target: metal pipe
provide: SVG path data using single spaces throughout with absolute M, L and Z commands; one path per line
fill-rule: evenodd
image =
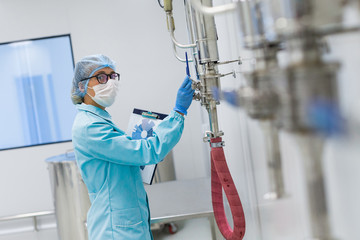
M 276 32 L 272 25 L 273 25 L 272 21 L 268 20 L 272 18 L 271 14 L 270 9 L 264 0 L 241 0 L 238 4 L 237 14 L 236 15 L 242 37 L 242 44 L 245 48 L 252 49 L 261 49 L 266 52 L 269 45 L 274 45 L 278 44 L 278 37 Z
M 215 137 L 219 136 L 220 132 L 218 123 L 217 108 L 216 104 L 217 105 L 215 100 L 210 100 L 208 114 L 209 112 L 210 129 L 213 135 L 213 137 Z
M 173 43 L 173 51 L 176 58 L 181 62 L 186 62 L 186 60 L 181 58 L 178 56 L 176 47 L 183 48 L 194 48 L 198 45 L 194 44 L 182 44 L 177 41 L 174 35 L 175 27 L 175 25 L 172 13 L 172 0 L 168 0 L 164 1 L 164 7 L 166 14 L 166 19 L 168 30 L 170 33 L 171 39 Z M 188 59 L 188 62 L 193 62 L 193 59 Z
M 215 88 L 220 89 L 220 82 L 219 80 L 220 76 L 216 67 L 215 63 L 208 63 L 204 65 L 204 73 L 201 77 L 201 86 L 200 88 L 202 105 L 206 107 L 209 115 L 210 129 L 212 133 L 212 137 L 217 137 L 222 136 L 222 132 L 219 129 L 217 111 L 216 105 L 220 103 L 213 98 L 213 89 Z
M 56 213 L 53 211 L 43 211 L 41 212 L 37 212 L 22 214 L 15 215 L 11 216 L 1 217 L 0 220 L 1 221 L 17 220 L 27 218 L 39 217 L 42 216 L 53 215 Z
M 185 7 L 185 14 L 187 26 L 189 36 L 187 36 L 191 39 L 189 41 L 194 43 L 195 42 L 194 33 L 193 22 L 190 20 L 193 19 L 193 15 L 192 11 L 191 4 L 188 3 L 188 1 L 184 1 Z
M 186 61 L 186 59 L 182 59 L 182 58 L 178 56 L 175 44 L 173 44 L 173 52 L 176 58 L 181 62 L 185 63 Z M 188 59 L 188 62 L 192 62 L 195 60 L 191 59 Z
M 282 169 L 282 164 L 279 143 L 279 134 L 277 129 L 273 120 L 269 119 L 269 120 L 260 121 L 262 127 L 264 132 L 266 149 L 267 163 L 269 186 L 269 191 L 264 196 L 265 199 L 272 200 L 281 198 L 285 196 L 284 182 L 283 178 Z
M 333 239 L 329 219 L 329 213 L 326 198 L 326 193 L 322 163 L 324 143 L 324 139 L 313 134 L 298 134 L 297 139 L 299 145 L 303 155 L 304 173 L 305 173 L 307 198 L 309 210 L 310 221 L 311 239 L 324 240 L 328 240 Z
M 239 56 L 239 59 L 235 60 L 231 60 L 222 62 L 218 62 L 217 65 L 222 65 L 226 64 L 233 63 L 237 62 L 239 66 L 241 63 L 242 65 L 242 60 Z
M 192 21 L 193 17 L 194 11 L 188 1 L 184 1 L 185 7 L 185 13 L 187 28 L 188 32 L 189 42 L 196 42 L 195 38 L 194 27 L 195 29 L 194 22 Z M 196 78 L 199 79 L 199 75 L 198 58 L 197 59 L 198 52 L 197 48 L 192 48 L 191 50 L 193 55 L 194 63 L 196 74 Z M 194 99 L 197 99 L 195 96 Z
M 37 220 L 36 216 L 33 216 L 33 221 L 34 231 L 37 232 L 39 231 L 37 224 Z
M 171 38 L 173 42 L 177 47 L 182 48 L 196 48 L 197 45 L 195 44 L 190 44 L 184 45 L 186 44 L 180 44 L 175 38 L 173 30 L 170 34 L 171 36 Z
M 260 20 L 262 20 L 258 18 L 262 15 L 258 14 L 257 15 L 258 10 L 258 6 L 255 1 L 253 1 L 245 0 L 240 3 L 240 6 L 238 11 L 238 15 L 242 34 L 243 40 L 243 46 L 246 48 L 252 48 L 259 47 L 261 44 L 263 40 L 263 34 L 262 29 L 259 25 Z
M 167 15 L 167 19 L 168 29 L 170 33 L 171 38 L 173 42 L 177 47 L 182 48 L 195 48 L 197 45 L 195 43 L 191 44 L 182 44 L 177 41 L 174 34 L 175 29 L 174 20 L 172 14 L 172 12 L 169 12 L 165 15 Z
M 213 98 L 212 90 L 215 86 L 218 90 L 220 87 L 219 76 L 216 64 L 219 59 L 217 41 L 217 36 L 214 16 L 205 16 L 195 9 L 193 17 L 195 37 L 198 47 L 197 59 L 199 60 L 198 70 L 201 74 L 200 78 L 201 80 L 201 102 L 203 106 L 205 106 L 208 112 L 211 131 L 211 137 L 217 137 L 222 135 L 222 133 L 219 129 L 217 111 L 216 105 L 219 103 Z M 212 6 L 212 0 L 203 0 L 202 3 L 207 6 Z M 191 13 L 191 9 L 187 10 Z
M 35 232 L 37 232 L 39 231 L 37 217 L 53 215 L 55 215 L 55 212 L 53 211 L 44 211 L 40 212 L 37 212 L 22 214 L 10 216 L 2 217 L 0 218 L 0 222 L 3 221 L 10 221 L 19 220 L 27 218 L 32 218 L 33 222 L 33 228 Z
M 238 6 L 238 2 L 235 2 L 219 6 L 211 7 L 202 4 L 201 1 L 202 0 L 190 0 L 191 5 L 198 11 L 202 13 L 202 14 L 214 16 L 214 15 L 236 10 Z
M 210 62 L 218 62 L 219 59 L 217 41 L 217 35 L 215 21 L 213 16 L 206 16 L 200 13 L 195 11 L 193 20 L 195 23 L 195 37 L 197 40 L 197 45 L 199 54 L 198 57 L 200 64 L 204 64 Z M 212 6 L 212 0 L 203 0 L 203 3 L 208 6 Z

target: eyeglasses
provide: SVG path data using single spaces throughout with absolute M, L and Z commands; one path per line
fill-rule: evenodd
M 108 81 L 110 79 L 119 81 L 120 79 L 120 74 L 118 73 L 104 74 L 106 73 L 100 73 L 100 74 L 93 76 L 80 80 L 80 82 L 83 81 L 90 79 L 94 77 L 95 77 L 100 84 L 106 84 Z

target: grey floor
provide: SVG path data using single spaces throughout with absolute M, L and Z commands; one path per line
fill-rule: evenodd
M 166 229 L 154 231 L 154 240 L 212 240 L 211 233 L 210 224 L 208 218 L 197 218 L 195 219 L 191 219 L 184 221 L 179 221 L 175 223 L 177 227 L 177 232 L 171 235 Z M 30 232 L 17 234 L 13 234 L 0 236 L 0 240 L 57 240 L 57 234 L 55 229 L 50 229 L 48 230 L 43 230 L 39 232 Z M 224 239 L 219 237 L 217 232 L 217 240 Z

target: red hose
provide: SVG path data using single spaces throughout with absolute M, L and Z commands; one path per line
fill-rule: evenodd
M 226 240 L 239 240 L 243 239 L 245 232 L 245 218 L 243 208 L 237 190 L 230 173 L 227 165 L 224 152 L 223 147 L 211 147 L 211 179 L 212 197 L 212 201 L 215 219 L 220 231 Z M 234 229 L 231 229 L 225 214 L 223 199 L 222 188 L 224 188 L 225 193 L 230 206 L 231 211 L 234 225 Z M 222 142 L 221 136 L 217 138 L 211 139 L 211 143 L 217 143 Z

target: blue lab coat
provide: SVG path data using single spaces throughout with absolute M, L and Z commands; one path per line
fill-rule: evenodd
M 150 217 L 147 196 L 143 185 L 139 166 L 159 163 L 177 143 L 180 139 L 184 125 L 184 117 L 178 113 L 173 111 L 159 124 L 152 137 L 145 140 L 133 140 L 128 136 L 112 122 L 110 114 L 106 111 L 91 105 L 81 104 L 77 105 L 79 111 L 73 124 L 72 137 L 77 164 L 80 170 L 83 179 L 88 189 L 91 205 L 87 217 L 87 224 L 89 236 L 89 240 L 152 240 L 152 235 L 150 229 Z

